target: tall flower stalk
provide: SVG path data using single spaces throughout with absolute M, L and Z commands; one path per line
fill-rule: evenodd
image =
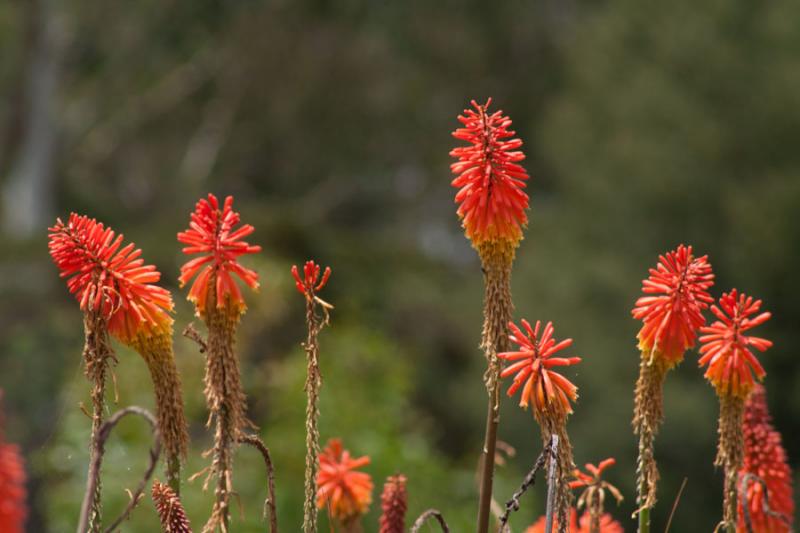
M 691 246 L 680 245 L 677 249 L 659 257 L 657 267 L 649 270 L 649 277 L 642 282 L 642 291 L 646 294 L 638 299 L 632 313 L 634 318 L 642 320 L 643 324 L 637 336 L 640 352 L 640 371 L 635 390 L 633 428 L 639 439 L 637 470 L 637 499 L 639 518 L 639 533 L 648 533 L 650 524 L 650 510 L 656 502 L 658 472 L 654 454 L 654 445 L 657 432 L 663 421 L 663 385 L 668 371 L 682 361 L 686 350 L 694 346 L 698 328 L 706 323 L 701 311 L 713 300 L 707 291 L 713 284 L 713 275 L 706 256 L 694 257 Z
M 788 463 L 787 454 L 782 444 L 781 434 L 772 425 L 767 403 L 766 392 L 763 386 L 757 384 L 745 403 L 743 430 L 745 447 L 744 452 L 744 463 L 739 473 L 739 495 L 737 533 L 746 533 L 748 529 L 754 533 L 789 533 L 794 522 L 794 504 L 792 484 L 792 473 Z M 747 525 L 746 512 L 750 517 Z
M 322 378 L 319 365 L 319 347 L 318 336 L 323 327 L 328 324 L 329 318 L 328 313 L 332 306 L 315 295 L 327 284 L 332 270 L 327 266 L 320 279 L 321 267 L 310 260 L 305 263 L 302 278 L 296 265 L 291 270 L 298 291 L 306 298 L 306 314 L 307 336 L 304 346 L 307 357 L 307 375 L 304 389 L 307 395 L 306 420 L 306 458 L 303 532 L 308 533 L 315 533 L 317 529 L 317 512 L 314 501 L 315 491 L 315 483 L 318 469 L 319 439 L 318 421 L 319 417 L 319 394 L 322 383 Z M 323 308 L 323 317 L 317 313 L 317 305 Z
M 169 315 L 173 308 L 172 295 L 165 289 L 154 284 L 160 280 L 160 274 L 153 265 L 146 265 L 132 242 L 122 247 L 124 238 L 95 220 L 72 213 L 66 224 L 59 219 L 49 231 L 50 255 L 67 281 L 68 290 L 77 298 L 84 313 L 85 344 L 83 353 L 86 374 L 92 384 L 91 394 L 93 406 L 91 444 L 92 460 L 97 454 L 96 437 L 104 417 L 106 377 L 111 363 L 117 360 L 109 341 L 109 334 L 138 351 L 148 366 L 154 386 L 159 427 L 167 453 L 167 476 L 171 485 L 178 489 L 179 485 L 181 460 L 186 454 L 188 439 L 179 378 L 172 347 L 172 319 Z M 100 526 L 100 485 L 98 481 L 92 505 L 90 529 L 95 530 Z
M 568 514 L 572 500 L 570 484 L 570 475 L 575 468 L 571 443 L 566 428 L 567 416 L 572 413 L 571 403 L 577 400 L 577 387 L 551 367 L 570 366 L 581 362 L 581 357 L 552 357 L 558 352 L 571 346 L 573 339 L 566 339 L 559 342 L 555 341 L 553 322 L 548 322 L 543 329 L 540 320 L 532 327 L 524 318 L 521 322 L 524 331 L 511 322 L 507 325 L 511 332 L 508 338 L 518 346 L 518 351 L 501 352 L 498 357 L 510 363 L 500 374 L 504 378 L 514 375 L 513 382 L 506 393 L 511 397 L 522 387 L 519 405 L 524 408 L 530 406 L 534 417 L 540 427 L 543 445 L 547 446 L 555 434 L 559 437 L 556 459 L 556 507 L 560 533 L 566 533 L 568 524 Z
M 718 305 L 712 305 L 711 310 L 718 320 L 709 326 L 701 328 L 702 332 L 699 365 L 708 367 L 704 375 L 714 387 L 720 402 L 720 411 L 718 432 L 719 440 L 715 465 L 725 468 L 722 526 L 730 533 L 735 533 L 737 518 L 737 485 L 738 473 L 744 465 L 745 443 L 743 428 L 745 402 L 756 385 L 755 379 L 761 380 L 767 374 L 749 347 L 762 352 L 772 346 L 772 342 L 762 338 L 744 335 L 745 331 L 762 324 L 772 316 L 769 312 L 759 312 L 762 302 L 733 289 L 728 293 L 723 293 Z
M 246 416 L 246 398 L 241 384 L 239 362 L 235 349 L 235 334 L 240 318 L 247 309 L 240 290 L 232 274 L 237 276 L 252 289 L 258 290 L 258 273 L 239 265 L 238 260 L 242 255 L 260 252 L 261 247 L 251 245 L 241 240 L 255 231 L 252 225 L 243 225 L 235 230 L 240 221 L 240 215 L 232 209 L 233 197 L 227 197 L 221 206 L 214 195 L 209 194 L 207 199 L 199 200 L 191 217 L 189 229 L 178 234 L 178 241 L 187 245 L 182 251 L 187 254 L 202 254 L 181 267 L 180 282 L 182 286 L 194 277 L 188 298 L 195 306 L 197 316 L 203 320 L 208 330 L 204 391 L 209 412 L 208 426 L 214 425 L 214 445 L 211 451 L 212 461 L 206 485 L 212 477 L 216 477 L 215 500 L 211 515 L 204 528 L 203 532 L 228 531 L 230 519 L 230 496 L 232 492 L 233 448 L 246 426 L 250 424 Z
M 509 348 L 505 334 L 505 326 L 512 318 L 513 307 L 510 287 L 511 269 L 516 250 L 522 238 L 522 230 L 527 224 L 528 197 L 523 190 L 529 177 L 525 169 L 518 163 L 526 158 L 518 148 L 523 144 L 520 139 L 511 138 L 515 133 L 509 130 L 512 121 L 500 111 L 489 112 L 490 98 L 483 106 L 471 100 L 472 109 L 466 109 L 457 119 L 464 125 L 453 132 L 454 137 L 468 144 L 455 148 L 449 154 L 458 160 L 451 165 L 451 172 L 457 176 L 451 184 L 458 189 L 455 200 L 459 205 L 457 212 L 467 237 L 480 256 L 485 284 L 482 339 L 481 347 L 487 360 L 487 368 L 484 377 L 488 398 L 486 429 L 481 464 L 478 533 L 487 533 L 491 507 L 495 452 L 499 419 L 499 381 L 500 365 L 496 354 Z
M 372 497 L 373 484 L 370 476 L 366 473 L 356 470 L 370 463 L 370 458 L 366 456 L 353 458 L 348 450 L 344 449 L 342 443 L 339 439 L 331 439 L 320 455 L 320 469 L 317 476 L 317 505 L 319 509 L 327 509 L 330 519 L 341 527 L 341 532 L 352 533 L 362 533 L 362 529 L 360 519 L 368 510 Z
M 572 489 L 580 488 L 584 489 L 579 498 L 577 504 L 578 509 L 584 508 L 589 515 L 589 533 L 599 533 L 601 529 L 602 518 L 604 513 L 605 494 L 607 490 L 615 499 L 619 505 L 623 499 L 621 492 L 613 485 L 602 479 L 602 474 L 606 469 L 615 464 L 615 459 L 609 458 L 602 461 L 597 465 L 587 463 L 585 467 L 588 473 L 575 469 L 572 474 L 576 479 L 569 484 Z

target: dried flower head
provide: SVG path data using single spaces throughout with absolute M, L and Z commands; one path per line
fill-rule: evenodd
M 303 270 L 303 277 L 301 278 L 297 265 L 292 266 L 291 272 L 295 280 L 297 290 L 308 299 L 313 299 L 315 293 L 321 290 L 327 283 L 331 273 L 330 267 L 326 267 L 320 280 L 321 267 L 312 260 L 308 260 L 304 265 Z
M 18 447 L 13 444 L 6 443 L 3 430 L 4 420 L 0 412 L 0 530 L 4 533 L 23 533 L 23 527 L 28 511 L 26 501 L 27 494 L 25 486 L 26 476 L 23 460 Z M 0 400 L 2 400 L 2 389 L 0 389 Z
M 764 386 L 756 384 L 745 405 L 743 428 L 745 443 L 744 465 L 739 473 L 740 483 L 747 481 L 746 501 L 752 526 L 752 533 L 788 533 L 794 521 L 794 504 L 792 482 L 792 473 L 788 464 L 786 452 L 782 445 L 780 433 L 773 428 L 767 404 Z M 744 516 L 743 502 L 739 500 L 738 522 L 737 531 L 743 533 L 747 532 Z M 748 474 L 754 479 L 744 479 Z
M 744 332 L 765 322 L 772 316 L 768 311 L 749 318 L 759 312 L 762 303 L 734 289 L 728 293 L 724 293 L 719 301 L 719 307 L 712 305 L 711 310 L 719 320 L 701 330 L 705 335 L 700 338 L 701 344 L 699 366 L 709 365 L 704 375 L 714 386 L 719 396 L 732 396 L 746 398 L 755 384 L 754 375 L 759 381 L 767 374 L 749 348 L 751 346 L 762 352 L 772 346 L 772 342 L 762 338 L 743 335 Z
M 692 246 L 679 245 L 677 249 L 659 257 L 659 262 L 655 269 L 650 269 L 650 276 L 644 280 L 642 290 L 646 295 L 638 299 L 632 313 L 633 317 L 643 321 L 643 325 L 638 334 L 639 348 L 644 353 L 649 353 L 651 357 L 662 357 L 671 367 L 682 360 L 685 351 L 694 346 L 698 328 L 706 323 L 702 312 L 713 300 L 707 291 L 713 284 L 714 276 L 706 256 L 695 258 L 692 253 Z
M 152 498 L 155 504 L 161 524 L 163 533 L 192 533 L 189 521 L 179 498 L 175 492 L 167 485 L 155 480 L 152 486 Z
M 569 517 L 569 527 L 568 531 L 572 533 L 591 533 L 589 512 L 584 512 L 578 522 L 578 517 L 575 509 L 571 509 Z M 612 518 L 610 514 L 605 513 L 600 519 L 600 524 L 599 533 L 623 533 L 623 529 L 620 523 Z M 541 516 L 536 523 L 525 530 L 525 533 L 545 533 L 545 516 Z M 558 527 L 557 520 L 554 518 L 553 531 L 557 531 Z
M 500 111 L 489 113 L 491 98 L 482 106 L 471 100 L 474 109 L 466 109 L 457 119 L 465 126 L 452 132 L 455 138 L 465 141 L 470 145 L 454 148 L 449 155 L 459 160 L 451 165 L 451 172 L 457 176 L 451 184 L 459 189 L 454 200 L 459 204 L 458 213 L 467 236 L 476 248 L 486 241 L 506 241 L 515 247 L 522 238 L 522 227 L 527 225 L 528 196 L 523 190 L 529 177 L 526 171 L 518 162 L 525 159 L 523 152 L 518 150 L 522 143 L 521 139 L 508 139 L 516 133 L 508 130 L 512 121 Z
M 181 268 L 180 283 L 182 287 L 196 275 L 188 296 L 189 300 L 195 304 L 198 314 L 202 316 L 206 315 L 209 292 L 213 288 L 217 308 L 223 308 L 227 300 L 237 310 L 241 312 L 246 308 L 240 289 L 230 274 L 235 274 L 254 291 L 259 288 L 258 273 L 242 266 L 238 261 L 242 255 L 260 252 L 262 247 L 240 240 L 254 232 L 254 226 L 247 224 L 235 229 L 240 222 L 240 214 L 232 210 L 233 196 L 227 196 L 221 210 L 218 200 L 213 194 L 209 194 L 207 199 L 199 200 L 191 217 L 189 229 L 178 234 L 178 241 L 187 245 L 182 251 L 187 254 L 203 254 L 187 262 Z
M 131 242 L 122 248 L 123 235 L 115 235 L 114 231 L 93 219 L 72 213 L 66 225 L 58 218 L 56 225 L 49 229 L 49 246 L 51 257 L 61 272 L 61 278 L 68 278 L 67 287 L 79 302 L 82 310 L 86 312 L 97 312 L 107 321 L 109 332 L 125 343 L 130 343 L 140 333 L 148 334 L 154 329 L 167 330 L 173 322 L 168 313 L 174 308 L 170 293 L 166 289 L 153 285 L 160 280 L 160 274 L 153 265 L 145 265 L 139 249 Z
M 554 328 L 551 321 L 545 325 L 540 337 L 541 322 L 537 321 L 533 329 L 524 318 L 521 322 L 526 333 L 522 332 L 513 322 L 509 322 L 508 326 L 512 333 L 508 338 L 519 346 L 519 351 L 498 353 L 498 357 L 507 361 L 517 361 L 502 371 L 500 376 L 504 378 L 516 373 L 514 380 L 507 392 L 510 397 L 524 384 L 519 405 L 525 408 L 532 402 L 534 415 L 538 417 L 564 416 L 572 412 L 570 401 L 577 400 L 577 387 L 561 375 L 549 369 L 556 366 L 569 366 L 580 362 L 580 357 L 560 358 L 552 355 L 572 345 L 572 339 L 566 339 L 557 343 L 553 336 Z
M 341 523 L 348 523 L 358 518 L 366 512 L 371 502 L 371 494 L 373 485 L 369 474 L 355 470 L 369 464 L 370 460 L 368 456 L 352 458 L 348 450 L 344 450 L 340 439 L 331 439 L 319 457 L 319 471 L 317 477 L 317 506 L 321 509 L 327 507 L 331 516 Z
M 379 533 L 404 533 L 405 529 L 405 516 L 407 509 L 407 505 L 406 477 L 402 475 L 397 475 L 388 477 L 381 496 L 382 513 L 379 524 Z

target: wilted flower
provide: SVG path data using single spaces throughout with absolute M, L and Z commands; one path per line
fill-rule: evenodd
M 470 145 L 455 148 L 449 154 L 459 161 L 451 165 L 451 172 L 457 176 L 451 184 L 459 189 L 454 200 L 459 204 L 458 213 L 464 227 L 466 235 L 476 247 L 487 241 L 505 241 L 516 247 L 522 237 L 522 229 L 527 223 L 528 196 L 521 190 L 526 186 L 525 182 L 529 177 L 525 169 L 517 163 L 526 157 L 518 148 L 522 145 L 521 139 L 510 139 L 515 133 L 507 129 L 513 122 L 500 111 L 488 113 L 491 97 L 483 106 L 471 101 L 473 109 L 467 109 L 457 119 L 465 126 L 452 132 L 455 138 L 465 141 Z
M 569 527 L 568 531 L 571 533 L 591 533 L 590 524 L 591 520 L 588 512 L 583 512 L 579 522 L 576 510 L 571 508 L 569 518 Z M 623 533 L 624 531 L 620 523 L 612 518 L 610 514 L 603 514 L 600 520 L 600 524 L 599 533 Z M 525 530 L 525 533 L 545 533 L 546 517 L 543 516 L 538 519 L 536 523 Z M 557 520 L 554 518 L 553 531 L 557 531 L 558 525 Z
M 406 478 L 402 474 L 388 477 L 381 496 L 382 514 L 380 518 L 379 527 L 379 533 L 404 533 L 405 529 L 405 516 L 407 509 L 407 504 Z
M 203 254 L 181 266 L 180 284 L 184 285 L 197 274 L 187 298 L 194 303 L 199 314 L 203 317 L 207 311 L 207 301 L 211 288 L 215 290 L 214 296 L 217 308 L 223 308 L 228 297 L 232 306 L 240 312 L 246 308 L 240 289 L 230 274 L 235 274 L 252 289 L 258 290 L 258 273 L 239 264 L 238 259 L 243 255 L 261 252 L 261 246 L 251 245 L 240 239 L 254 232 L 254 226 L 247 224 L 235 229 L 240 222 L 240 214 L 232 210 L 233 196 L 227 196 L 221 211 L 217 198 L 213 194 L 209 194 L 207 199 L 202 199 L 197 202 L 195 210 L 191 215 L 190 228 L 178 234 L 178 241 L 188 245 L 182 251 L 187 254 Z
M 179 498 L 175 492 L 168 486 L 156 480 L 152 486 L 152 498 L 155 504 L 161 524 L 163 533 L 192 533 L 189 521 Z
M 700 349 L 702 356 L 699 360 L 699 366 L 708 365 L 705 376 L 714 386 L 720 396 L 730 395 L 746 398 L 755 384 L 753 373 L 760 381 L 767 374 L 748 347 L 751 346 L 762 352 L 772 346 L 772 341 L 757 337 L 745 336 L 744 332 L 767 321 L 772 315 L 768 312 L 763 312 L 752 318 L 750 316 L 759 312 L 762 302 L 739 293 L 734 289 L 728 293 L 723 294 L 719 301 L 719 308 L 715 305 L 710 308 L 719 320 L 701 330 L 705 335 L 700 340 L 703 345 Z
M 337 439 L 331 439 L 320 455 L 319 460 L 320 464 L 317 479 L 317 506 L 321 509 L 327 507 L 332 517 L 343 524 L 355 520 L 366 512 L 371 502 L 371 494 L 373 485 L 369 474 L 355 470 L 368 464 L 370 460 L 368 456 L 352 458 L 349 451 L 343 449 L 341 441 Z
M 561 375 L 551 370 L 552 367 L 574 365 L 582 360 L 578 357 L 560 358 L 551 356 L 573 344 L 570 338 L 557 343 L 553 336 L 554 329 L 551 321 L 546 324 L 540 338 L 541 321 L 537 321 L 534 328 L 524 319 L 520 322 L 527 333 L 523 333 L 512 321 L 507 325 L 512 333 L 508 338 L 519 345 L 519 351 L 499 353 L 498 357 L 507 361 L 517 361 L 503 370 L 500 376 L 504 378 L 516 373 L 514 380 L 507 392 L 510 397 L 524 384 L 519 405 L 526 408 L 532 402 L 534 413 L 538 418 L 555 415 L 562 416 L 572 412 L 570 400 L 575 401 L 577 397 L 577 387 Z
M 123 235 L 115 235 L 114 231 L 93 219 L 72 213 L 66 225 L 58 218 L 55 227 L 49 228 L 49 249 L 53 260 L 60 270 L 62 278 L 68 278 L 67 287 L 79 302 L 82 310 L 98 312 L 107 322 L 109 332 L 124 342 L 129 343 L 139 334 L 156 328 L 164 330 L 170 327 L 173 319 L 166 313 L 174 308 L 170 293 L 164 288 L 154 285 L 160 278 L 160 274 L 153 265 L 145 265 L 139 249 L 131 242 L 122 248 Z
M 686 350 L 694 346 L 698 328 L 706 323 L 701 311 L 713 300 L 707 291 L 713 284 L 714 277 L 706 256 L 695 258 L 692 254 L 692 246 L 679 245 L 677 249 L 659 257 L 659 263 L 655 269 L 650 269 L 650 276 L 642 282 L 642 290 L 647 296 L 639 297 L 632 312 L 633 317 L 643 321 L 643 325 L 638 334 L 640 351 L 653 357 L 662 357 L 671 367 L 681 361 Z
M 739 483 L 747 482 L 746 504 L 748 508 L 752 527 L 752 533 L 788 533 L 794 521 L 794 505 L 792 483 L 792 473 L 788 464 L 786 452 L 782 445 L 780 433 L 773 428 L 768 410 L 764 386 L 756 384 L 745 405 L 743 428 L 745 447 L 744 464 L 739 473 Z M 743 502 L 739 501 L 737 532 L 747 533 L 744 516 Z M 743 478 L 749 474 L 754 477 L 748 480 Z M 761 483 L 766 484 L 766 493 Z

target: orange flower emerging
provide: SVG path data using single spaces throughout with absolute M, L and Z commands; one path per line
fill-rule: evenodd
M 583 513 L 579 523 L 576 510 L 571 508 L 570 514 L 568 531 L 572 533 L 590 533 L 590 517 L 588 512 Z M 621 525 L 608 514 L 603 514 L 600 520 L 600 533 L 623 533 L 623 529 Z M 525 533 L 545 533 L 546 517 L 543 516 L 538 519 L 536 523 L 525 530 Z M 553 532 L 558 530 L 557 520 L 554 519 Z
M 405 476 L 399 475 L 388 477 L 381 496 L 382 512 L 379 524 L 379 533 L 404 533 L 405 529 L 405 516 L 407 509 L 407 501 L 406 480 Z
M 315 264 L 313 260 L 310 260 L 305 263 L 303 270 L 303 278 L 300 277 L 298 268 L 295 264 L 291 270 L 293 276 L 295 280 L 297 290 L 308 298 L 313 299 L 315 293 L 322 289 L 327 283 L 331 273 L 331 268 L 327 266 L 320 281 L 319 278 L 321 267 Z
M 735 289 L 723 295 L 719 301 L 719 308 L 715 305 L 710 308 L 718 320 L 710 326 L 701 328 L 705 335 L 699 339 L 703 345 L 700 349 L 702 356 L 699 360 L 699 366 L 709 365 L 704 375 L 714 386 L 720 396 L 732 396 L 746 398 L 755 384 L 753 373 L 760 381 L 767 373 L 747 346 L 752 346 L 762 352 L 772 346 L 772 342 L 763 338 L 744 336 L 744 332 L 767 321 L 772 315 L 768 312 L 761 313 L 752 318 L 747 318 L 759 312 L 762 302 L 741 294 Z
M 741 483 L 742 476 L 749 474 L 756 476 L 766 484 L 768 496 L 766 499 L 763 486 L 754 478 L 749 481 L 747 489 L 747 500 L 752 526 L 753 533 L 788 533 L 794 520 L 794 506 L 791 471 L 787 463 L 787 455 L 782 445 L 780 433 L 773 428 L 767 406 L 765 390 L 760 384 L 755 386 L 745 405 L 743 429 L 745 441 L 745 450 L 744 465 L 739 474 Z M 747 533 L 741 500 L 739 506 L 737 532 Z M 767 508 L 773 513 L 768 515 Z
M 554 329 L 551 321 L 546 324 L 540 339 L 539 337 L 541 322 L 537 321 L 533 329 L 524 318 L 521 322 L 527 334 L 523 333 L 512 321 L 508 325 L 512 333 L 508 338 L 519 345 L 520 351 L 499 353 L 498 357 L 507 361 L 517 361 L 503 370 L 500 376 L 504 378 L 516 373 L 514 380 L 507 392 L 510 397 L 524 384 L 519 406 L 527 408 L 528 404 L 533 402 L 534 414 L 568 414 L 572 412 L 570 400 L 575 401 L 577 397 L 577 387 L 561 375 L 548 369 L 555 366 L 568 366 L 580 362 L 581 358 L 577 357 L 563 358 L 550 356 L 572 345 L 572 339 L 565 339 L 557 344 L 553 336 Z
M 205 314 L 211 283 L 214 283 L 217 308 L 224 307 L 227 296 L 235 307 L 242 311 L 245 307 L 244 300 L 238 286 L 230 274 L 235 274 L 252 289 L 257 290 L 259 286 L 257 273 L 240 265 L 238 261 L 240 256 L 261 251 L 261 246 L 250 245 L 240 239 L 254 232 L 254 226 L 247 224 L 233 230 L 240 222 L 240 214 L 232 210 L 233 196 L 227 196 L 221 211 L 217 198 L 213 194 L 209 194 L 207 199 L 202 199 L 197 202 L 195 210 L 191 215 L 190 228 L 178 234 L 178 241 L 189 246 L 182 248 L 185 254 L 204 254 L 189 261 L 181 267 L 180 284 L 184 285 L 197 274 L 187 298 L 194 303 L 200 314 Z
M 67 287 L 79 302 L 82 310 L 99 312 L 107 320 L 109 331 L 123 342 L 130 343 L 138 333 L 150 334 L 155 327 L 163 330 L 171 326 L 172 321 L 167 312 L 172 310 L 173 304 L 170 294 L 166 289 L 153 285 L 160 280 L 160 274 L 153 265 L 145 265 L 139 249 L 134 249 L 133 242 L 122 247 L 123 235 L 115 235 L 114 231 L 93 219 L 72 213 L 66 225 L 59 219 L 54 227 L 49 228 L 49 247 L 51 256 L 61 272 L 61 277 L 68 278 Z
M 167 485 L 163 484 L 156 480 L 152 486 L 152 497 L 157 509 L 163 533 L 192 533 L 189 521 L 179 498 L 173 490 Z
M 357 458 L 351 458 L 349 451 L 343 449 L 341 441 L 337 439 L 331 439 L 319 457 L 319 472 L 317 478 L 317 506 L 321 509 L 327 506 L 332 517 L 342 523 L 346 523 L 356 519 L 366 512 L 371 501 L 371 493 L 373 484 L 369 475 L 355 470 L 370 463 L 368 455 Z
M 701 311 L 713 300 L 707 291 L 713 284 L 714 277 L 706 256 L 695 258 L 692 254 L 692 247 L 681 245 L 675 250 L 661 256 L 656 269 L 650 269 L 650 277 L 644 280 L 642 290 L 647 295 L 638 299 L 632 313 L 634 318 L 643 320 L 644 324 L 638 334 L 640 351 L 662 356 L 672 366 L 680 362 L 685 351 L 694 345 L 698 328 L 706 323 Z
M 570 488 L 574 489 L 598 484 L 602 481 L 601 478 L 602 472 L 615 464 L 615 458 L 608 458 L 600 462 L 597 466 L 590 463 L 586 463 L 585 467 L 589 474 L 580 471 L 579 469 L 576 469 L 572 472 L 576 479 L 570 483 Z
M 522 238 L 522 227 L 527 225 L 528 196 L 521 190 L 526 186 L 525 182 L 529 177 L 525 169 L 517 163 L 525 159 L 524 153 L 517 150 L 523 143 L 520 139 L 506 140 L 516 134 L 508 129 L 512 122 L 508 117 L 502 115 L 502 111 L 488 112 L 491 98 L 482 106 L 471 100 L 474 109 L 467 109 L 457 119 L 465 126 L 452 132 L 455 138 L 468 142 L 469 146 L 456 147 L 449 154 L 459 161 L 451 165 L 451 171 L 457 176 L 451 184 L 459 189 L 454 200 L 460 205 L 457 212 L 462 221 L 466 235 L 476 247 L 486 241 L 506 241 L 516 245 Z
M 23 527 L 27 514 L 25 481 L 26 477 L 23 460 L 16 445 L 6 443 L 4 439 L 2 415 L 0 418 L 0 532 L 7 533 L 23 533 Z M 0 390 L 0 399 L 2 399 L 2 390 Z

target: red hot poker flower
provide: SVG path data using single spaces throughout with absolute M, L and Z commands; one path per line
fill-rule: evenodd
M 575 469 L 573 473 L 576 479 L 570 483 L 570 488 L 574 489 L 596 484 L 601 482 L 601 473 L 609 467 L 614 465 L 616 461 L 614 458 L 608 458 L 600 462 L 597 466 L 590 463 L 586 463 L 585 467 L 589 474 L 582 472 L 578 469 Z
M 659 263 L 655 269 L 650 269 L 650 277 L 644 280 L 642 290 L 646 295 L 638 299 L 632 313 L 634 318 L 641 319 L 644 323 L 638 334 L 640 351 L 653 355 L 663 357 L 670 367 L 681 361 L 686 350 L 694 346 L 698 328 L 706 323 L 701 311 L 714 301 L 707 291 L 713 284 L 714 276 L 706 256 L 695 258 L 692 253 L 692 246 L 679 245 L 677 249 L 659 257 Z
M 319 472 L 317 478 L 317 506 L 321 509 L 327 506 L 332 517 L 342 523 L 346 523 L 356 519 L 366 512 L 371 501 L 371 495 L 373 484 L 369 475 L 355 470 L 368 464 L 370 460 L 368 456 L 352 458 L 349 451 L 343 449 L 341 441 L 337 439 L 331 439 L 319 457 Z
M 728 293 L 723 294 L 719 301 L 719 307 L 712 305 L 711 310 L 718 319 L 712 325 L 701 328 L 701 332 L 707 334 L 700 338 L 701 344 L 699 366 L 709 365 L 704 375 L 714 386 L 720 396 L 733 396 L 746 399 L 755 384 L 753 374 L 759 381 L 767 374 L 748 346 L 751 346 L 762 352 L 772 346 L 772 342 L 762 338 L 743 335 L 744 332 L 765 322 L 772 316 L 769 312 L 763 312 L 752 318 L 748 318 L 759 312 L 762 303 L 734 289 Z
M 527 225 L 528 196 L 521 190 L 526 186 L 525 182 L 529 177 L 525 169 L 517 163 L 526 157 L 518 148 L 522 145 L 521 139 L 510 139 L 515 133 L 507 129 L 513 122 L 500 111 L 488 113 L 491 98 L 482 106 L 471 100 L 474 109 L 467 109 L 457 119 L 465 126 L 452 132 L 455 138 L 468 142 L 468 146 L 456 147 L 449 154 L 459 160 L 451 165 L 451 172 L 457 176 L 451 184 L 459 189 L 454 200 L 460 205 L 457 212 L 462 221 L 466 235 L 476 247 L 486 241 L 507 241 L 516 246 L 523 236 L 521 228 Z
M 261 246 L 251 245 L 240 239 L 254 232 L 254 226 L 246 224 L 235 230 L 234 227 L 240 223 L 240 214 L 232 210 L 233 196 L 227 196 L 221 210 L 218 200 L 213 194 L 209 194 L 207 199 L 199 200 L 191 217 L 189 229 L 178 234 L 178 241 L 188 245 L 181 250 L 187 254 L 203 254 L 185 263 L 181 268 L 180 285 L 184 285 L 197 274 L 187 298 L 194 303 L 199 313 L 206 314 L 207 300 L 211 288 L 210 284 L 214 283 L 216 305 L 219 309 L 225 305 L 226 296 L 230 298 L 230 302 L 241 311 L 245 308 L 244 300 L 238 286 L 230 274 L 235 274 L 252 289 L 257 290 L 259 286 L 257 273 L 240 265 L 237 260 L 243 255 L 261 252 Z
M 379 533 L 404 533 L 405 529 L 405 516 L 407 509 L 407 502 L 406 477 L 402 475 L 395 475 L 388 478 L 385 484 L 381 498 L 382 514 L 379 520 Z
M 312 259 L 305 263 L 303 270 L 303 278 L 300 277 L 298 268 L 295 264 L 291 270 L 298 292 L 306 296 L 307 299 L 314 299 L 314 293 L 322 289 L 327 283 L 331 273 L 330 267 L 326 267 L 321 279 L 318 283 L 321 268 Z
M 572 533 L 589 533 L 591 530 L 590 526 L 591 520 L 589 512 L 584 512 L 579 521 L 577 513 L 575 509 L 571 509 L 569 519 L 569 526 L 568 530 Z M 601 516 L 600 521 L 600 533 L 623 533 L 623 529 L 620 523 L 612 518 L 612 516 L 606 513 Z M 524 531 L 527 533 L 545 533 L 546 516 L 541 516 L 537 522 Z M 553 531 L 558 531 L 558 525 L 554 518 Z
M 192 533 L 191 527 L 182 504 L 176 493 L 167 485 L 163 484 L 156 480 L 152 486 L 152 498 L 155 504 L 164 533 Z
M 794 505 L 792 485 L 792 473 L 788 464 L 786 452 L 782 445 L 780 433 L 773 428 L 768 410 L 764 387 L 757 384 L 745 404 L 743 428 L 745 443 L 744 465 L 739 474 L 740 483 L 744 481 L 744 476 L 748 475 L 755 476 L 766 485 L 766 494 L 763 486 L 754 478 L 747 484 L 746 499 L 754 533 L 788 533 L 794 521 Z M 744 516 L 743 502 L 739 501 L 737 533 L 747 533 Z M 768 508 L 773 514 L 767 514 Z
M 62 278 L 68 278 L 67 287 L 79 302 L 82 310 L 98 312 L 107 320 L 109 331 L 124 342 L 129 343 L 141 332 L 148 332 L 154 328 L 167 328 L 173 323 L 167 312 L 174 308 L 170 293 L 166 289 L 153 285 L 160 280 L 160 274 L 153 265 L 145 265 L 139 249 L 131 242 L 122 248 L 123 235 L 115 235 L 114 231 L 93 219 L 73 213 L 65 225 L 59 218 L 54 227 L 49 228 L 49 246 L 51 257 L 60 270 Z
M 575 401 L 577 397 L 577 387 L 564 377 L 549 369 L 555 366 L 570 366 L 581 361 L 580 357 L 560 358 L 551 356 L 573 344 L 570 338 L 557 343 L 553 336 L 554 329 L 551 321 L 546 324 L 540 338 L 541 321 L 537 321 L 533 329 L 524 318 L 521 322 L 526 332 L 522 332 L 512 321 L 508 325 L 512 333 L 508 338 L 519 345 L 519 351 L 499 353 L 498 357 L 507 361 L 517 361 L 503 370 L 500 376 L 504 378 L 516 373 L 513 383 L 507 392 L 510 397 L 524 384 L 519 406 L 526 408 L 531 402 L 536 416 L 549 414 L 564 415 L 572 412 L 570 400 Z

